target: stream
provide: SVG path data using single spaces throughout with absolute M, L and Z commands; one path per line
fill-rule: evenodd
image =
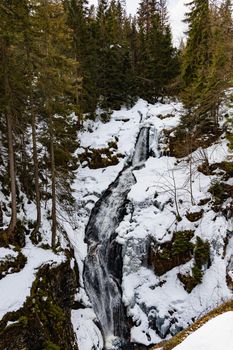
M 124 168 L 115 180 L 103 194 L 93 209 L 86 229 L 85 240 L 88 245 L 88 254 L 85 260 L 84 269 L 84 279 L 85 289 L 90 300 L 94 311 L 98 320 L 98 324 L 103 336 L 105 350 L 116 349 L 129 349 L 130 337 L 130 323 L 127 317 L 125 308 L 122 301 L 122 292 L 121 288 L 122 276 L 122 248 L 116 241 L 116 230 L 126 213 L 127 199 L 128 193 L 136 181 L 132 171 L 137 167 L 142 166 L 149 156 L 149 127 L 142 127 L 139 133 L 131 165 Z

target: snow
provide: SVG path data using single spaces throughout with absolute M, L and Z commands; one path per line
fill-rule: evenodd
M 17 256 L 17 252 L 9 248 L 5 248 L 1 247 L 0 250 L 0 259 L 2 260 L 6 259 L 10 257 L 15 257 Z
M 128 195 L 129 202 L 127 214 L 117 229 L 117 239 L 123 248 L 123 301 L 127 309 L 128 315 L 135 321 L 131 331 L 131 340 L 147 345 L 161 341 L 161 334 L 174 334 L 180 329 L 185 328 L 198 318 L 233 295 L 226 285 L 226 267 L 231 259 L 230 247 L 233 246 L 233 239 L 229 241 L 229 246 L 224 254 L 226 232 L 232 228 L 232 221 L 212 211 L 210 204 L 198 205 L 201 199 L 210 198 L 209 188 L 217 175 L 206 176 L 198 171 L 198 167 L 207 158 L 210 164 L 232 158 L 228 151 L 226 139 L 221 139 L 206 150 L 198 149 L 190 156 L 181 160 L 163 154 L 168 150 L 163 130 L 172 130 L 179 124 L 183 109 L 181 103 L 168 101 L 152 105 L 140 99 L 130 111 L 124 108 L 119 111 L 114 111 L 108 123 L 96 122 L 85 122 L 83 131 L 80 136 L 81 152 L 87 147 L 98 149 L 108 147 L 108 142 L 117 141 L 118 150 L 123 156 L 118 165 L 100 169 L 89 169 L 87 164 L 82 164 L 78 171 L 74 187 L 74 195 L 78 204 L 77 229 L 65 225 L 75 251 L 75 256 L 79 266 L 81 285 L 75 298 L 89 309 L 88 313 L 76 311 L 75 322 L 80 326 L 75 327 L 79 345 L 82 350 L 91 350 L 94 343 L 100 343 L 95 349 L 102 349 L 99 336 L 95 337 L 96 331 L 95 318 L 90 311 L 91 304 L 85 292 L 82 278 L 83 262 L 87 253 L 87 246 L 84 242 L 85 230 L 92 209 L 102 194 L 115 179 L 123 168 L 132 158 L 136 141 L 139 131 L 142 127 L 150 127 L 150 147 L 151 155 L 142 168 L 133 170 L 136 181 Z M 156 276 L 145 261 L 149 242 L 153 239 L 160 243 L 170 241 L 174 232 L 181 230 L 194 230 L 194 235 L 210 242 L 211 248 L 211 266 L 204 274 L 202 284 L 197 286 L 189 295 L 176 275 L 180 273 L 189 273 L 194 265 L 192 260 L 185 264 L 174 268 L 161 277 Z M 199 212 L 202 208 L 205 214 L 199 221 L 192 223 L 186 217 L 187 212 Z M 92 340 L 83 345 L 87 327 L 90 327 Z M 175 195 L 177 198 L 178 208 L 182 221 L 176 222 L 177 210 L 175 205 Z M 193 198 L 189 195 L 192 186 Z M 190 157 L 192 160 L 190 176 Z M 155 331 L 160 328 L 160 335 Z
M 201 207 L 196 205 L 200 199 L 211 196 L 208 191 L 214 176 L 205 176 L 195 170 L 192 181 L 194 203 L 192 205 L 189 188 L 189 167 L 185 159 L 178 164 L 175 158 L 169 157 L 149 158 L 144 168 L 134 172 L 136 183 L 132 188 L 128 197 L 133 204 L 134 211 L 130 218 L 126 217 L 118 229 L 120 241 L 125 246 L 123 289 L 123 296 L 131 316 L 139 321 L 132 329 L 131 335 L 133 341 L 147 345 L 158 342 L 158 334 L 148 324 L 148 320 L 153 309 L 161 328 L 165 335 L 169 325 L 171 332 L 175 333 L 178 329 L 187 327 L 191 321 L 231 297 L 232 293 L 227 287 L 225 278 L 227 260 L 223 258 L 224 244 L 228 224 L 224 216 L 217 216 L 207 205 L 203 207 L 204 213 L 203 218 L 197 223 L 190 223 L 185 216 L 188 211 L 200 211 Z M 152 238 L 161 243 L 172 239 L 170 232 L 179 231 L 180 230 L 195 230 L 195 236 L 199 236 L 204 240 L 208 239 L 211 245 L 212 253 L 212 265 L 204 275 L 202 284 L 197 286 L 189 295 L 184 289 L 177 277 L 178 272 L 184 273 L 191 270 L 192 265 L 188 263 L 183 266 L 176 267 L 161 277 L 154 277 L 152 271 L 145 282 L 146 273 L 143 264 L 143 257 L 135 262 L 135 256 L 139 258 L 138 246 Z M 225 141 L 209 148 L 206 153 L 211 163 L 223 161 L 227 154 Z M 174 202 L 176 193 L 181 222 L 177 223 L 176 218 L 177 212 Z M 159 286 L 162 280 L 164 285 Z M 133 273 L 136 267 L 137 273 Z M 168 204 L 169 200 L 174 203 Z
M 68 235 L 79 269 L 80 287 L 77 291 L 76 299 L 85 309 L 72 310 L 72 319 L 80 350 L 103 349 L 103 340 L 90 301 L 84 289 L 83 274 L 83 263 L 87 255 L 87 245 L 85 241 L 85 231 L 92 209 L 103 193 L 132 159 L 137 138 L 142 128 L 150 128 L 150 156 L 143 166 L 133 168 L 133 174 L 136 180 L 128 195 L 129 202 L 126 215 L 117 229 L 117 239 L 123 249 L 123 279 L 122 283 L 123 301 L 134 324 L 131 331 L 131 340 L 147 345 L 159 342 L 164 336 L 176 333 L 179 329 L 187 327 L 192 321 L 231 297 L 232 293 L 226 285 L 226 269 L 230 276 L 233 263 L 232 255 L 233 237 L 230 236 L 228 245 L 225 250 L 226 232 L 232 231 L 232 221 L 212 211 L 210 203 L 199 207 L 199 200 L 212 197 L 208 190 L 216 175 L 206 176 L 198 171 L 198 167 L 207 157 L 210 164 L 225 160 L 232 161 L 232 156 L 228 153 L 227 143 L 224 137 L 206 150 L 199 149 L 189 157 L 178 160 L 167 155 L 169 151 L 164 130 L 172 131 L 179 123 L 184 107 L 178 102 L 167 101 L 152 105 L 140 98 L 133 108 L 113 112 L 108 123 L 85 121 L 83 130 L 79 135 L 80 148 L 76 151 L 79 155 L 87 149 L 97 149 L 108 148 L 111 141 L 117 144 L 116 152 L 122 155 L 117 165 L 99 169 L 89 169 L 87 162 L 83 162 L 78 169 L 73 187 L 76 204 L 74 209 L 75 215 L 71 218 L 59 210 L 59 219 Z M 152 240 L 162 243 L 172 240 L 173 232 L 179 230 L 194 230 L 194 235 L 209 241 L 211 246 L 211 266 L 204 274 L 202 284 L 197 286 L 189 295 L 176 275 L 180 273 L 189 273 L 193 266 L 193 261 L 177 267 L 160 277 L 156 276 L 147 263 L 148 246 Z M 65 259 L 63 255 L 56 255 L 52 251 L 33 246 L 28 238 L 26 245 L 22 252 L 27 258 L 27 264 L 20 272 L 7 275 L 0 282 L 0 319 L 6 313 L 20 308 L 28 296 L 38 268 L 44 264 L 59 264 Z M 36 219 L 36 205 L 28 202 L 24 194 L 20 192 L 24 205 L 19 215 L 22 222 Z M 46 208 L 42 206 L 42 233 L 43 243 L 49 243 L 51 238 L 51 222 L 47 219 L 50 200 Z M 187 220 L 186 215 L 187 211 L 198 212 L 202 208 L 205 214 L 198 222 L 192 223 Z M 0 261 L 18 256 L 12 247 L 0 249 Z M 6 204 L 8 199 L 0 192 L 0 201 Z M 59 238 L 64 248 L 68 244 L 60 234 Z M 179 223 L 176 219 L 177 209 L 182 219 Z M 8 221 L 7 212 L 4 212 L 4 222 Z M 193 200 L 189 193 L 192 184 Z M 191 168 L 192 174 L 190 178 L 190 157 L 192 161 Z M 73 260 L 70 267 L 74 266 Z
M 30 290 L 36 274 L 38 268 L 43 264 L 60 264 L 66 258 L 62 255 L 55 255 L 52 251 L 39 248 L 35 246 L 28 240 L 26 247 L 22 249 L 22 253 L 27 257 L 27 262 L 24 268 L 19 272 L 10 274 L 3 278 L 0 282 L 0 320 L 8 312 L 15 311 L 22 307 L 26 299 L 26 297 L 30 295 Z M 12 255 L 12 251 L 10 254 Z
M 181 329 L 186 327 L 219 304 L 231 298 L 232 294 L 226 283 L 226 273 L 232 276 L 233 260 L 232 256 L 233 242 L 232 228 L 233 219 L 227 219 L 222 215 L 213 211 L 210 203 L 200 206 L 200 200 L 212 197 L 208 190 L 217 175 L 206 176 L 198 171 L 198 166 L 208 159 L 210 164 L 226 160 L 232 162 L 233 156 L 228 152 L 227 142 L 224 137 L 205 150 L 199 148 L 188 157 L 178 160 L 174 157 L 170 157 L 164 130 L 172 130 L 179 124 L 183 109 L 181 103 L 168 101 L 152 105 L 140 99 L 132 109 L 123 108 L 119 111 L 114 111 L 108 123 L 84 121 L 84 129 L 79 135 L 80 147 L 76 153 L 83 153 L 86 148 L 97 149 L 109 147 L 110 141 L 117 144 L 117 153 L 123 154 L 117 165 L 99 169 L 89 169 L 87 162 L 83 162 L 78 169 L 73 187 L 73 194 L 76 201 L 75 214 L 71 219 L 63 212 L 59 216 L 74 251 L 75 259 L 78 264 L 80 280 L 80 287 L 77 291 L 76 300 L 85 308 L 72 311 L 72 321 L 80 350 L 103 350 L 103 339 L 90 301 L 84 289 L 83 274 L 83 264 L 87 254 L 87 245 L 85 241 L 85 230 L 93 208 L 106 189 L 117 177 L 124 167 L 132 161 L 136 141 L 141 128 L 150 128 L 150 156 L 143 166 L 133 168 L 133 172 L 136 182 L 131 188 L 128 197 L 127 213 L 117 229 L 117 242 L 122 245 L 123 255 L 123 278 L 122 283 L 123 301 L 134 324 L 131 330 L 131 341 L 148 345 L 159 342 L 163 337 L 167 338 Z M 174 232 L 181 230 L 194 230 L 193 243 L 197 236 L 209 241 L 211 249 L 211 266 L 204 272 L 202 284 L 196 286 L 190 294 L 186 292 L 178 277 L 178 273 L 190 273 L 193 266 L 193 259 L 183 265 L 177 266 L 160 277 L 155 275 L 147 263 L 148 246 L 152 240 L 161 243 L 171 240 Z M 20 272 L 6 275 L 0 282 L 0 319 L 8 312 L 19 309 L 30 294 L 30 289 L 40 266 L 44 264 L 60 264 L 65 258 L 62 254 L 58 255 L 49 250 L 34 246 L 27 237 L 26 245 L 21 251 L 27 258 L 27 264 Z M 32 203 L 28 203 L 25 195 L 20 192 L 24 205 L 18 217 L 23 221 L 36 219 L 36 206 Z M 47 218 L 50 201 L 47 208 L 42 207 L 42 233 L 43 243 L 49 243 L 51 238 L 51 223 Z M 18 256 L 13 248 L 0 248 L 0 261 Z M 190 222 L 186 217 L 187 212 L 198 212 L 202 209 L 204 213 L 202 218 L 196 222 Z M 209 348 L 202 348 L 198 342 L 194 350 L 215 350 L 212 343 Z M 176 350 L 192 350 L 191 344 L 184 348 L 182 343 Z M 0 201 L 6 205 L 8 200 L 0 191 Z M 59 238 L 64 248 L 68 244 L 60 234 Z M 4 212 L 4 222 L 8 221 L 7 212 Z M 177 222 L 177 209 L 182 220 Z M 232 178 L 225 182 L 232 185 Z M 224 203 L 224 207 L 230 204 L 229 200 Z M 229 239 L 226 247 L 226 234 Z M 75 266 L 72 259 L 71 267 Z M 220 349 L 228 350 L 227 346 Z
M 233 312 L 229 311 L 212 319 L 205 324 L 199 329 L 190 335 L 179 345 L 174 348 L 174 350 L 224 350 L 233 350 Z
M 93 321 L 95 320 L 95 315 L 92 309 L 86 308 L 87 309 L 73 310 L 72 311 L 71 318 L 73 326 L 77 336 L 77 340 L 79 347 L 80 350 L 97 349 L 102 349 L 103 347 L 103 341 L 101 333 L 99 329 L 95 324 Z

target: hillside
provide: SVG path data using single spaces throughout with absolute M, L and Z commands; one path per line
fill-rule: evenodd
M 175 102 L 159 103 L 152 105 L 140 99 L 132 109 L 122 109 L 112 114 L 110 119 L 107 123 L 87 121 L 79 138 L 80 147 L 77 152 L 82 160 L 73 185 L 73 193 L 76 203 L 76 228 L 65 220 L 64 227 L 68 235 L 69 244 L 74 250 L 74 256 L 78 264 L 79 276 L 79 286 L 75 298 L 78 308 L 71 311 L 71 319 L 76 333 L 79 349 L 102 349 L 103 340 L 87 293 L 83 278 L 83 265 L 88 253 L 88 242 L 85 238 L 85 230 L 91 214 L 105 192 L 123 170 L 128 167 L 133 159 L 137 162 L 132 169 L 134 180 L 127 191 L 125 207 L 120 217 L 114 241 L 114 247 L 110 252 L 109 263 L 118 262 L 118 268 L 123 270 L 116 275 L 122 287 L 122 301 L 127 310 L 127 317 L 133 321 L 131 328 L 126 331 L 132 342 L 147 345 L 157 343 L 187 327 L 203 315 L 232 296 L 231 263 L 232 238 L 231 233 L 231 173 L 229 173 L 232 156 L 228 148 L 224 133 L 209 147 L 205 149 L 200 148 L 183 158 L 178 159 L 170 154 L 169 143 L 179 122 L 183 109 L 182 104 Z M 24 269 L 12 273 L 4 271 L 0 283 L 2 305 L 1 310 L 2 315 L 20 308 L 29 294 L 37 267 L 48 261 L 61 262 L 64 258 L 35 247 L 27 240 L 22 252 L 27 259 Z M 133 158 L 135 143 L 139 142 L 138 133 L 145 128 L 149 131 L 146 146 L 149 150 L 145 160 L 140 161 Z M 16 254 L 8 248 L 2 248 L 2 266 L 4 261 L 10 261 L 10 254 Z M 110 207 L 105 207 L 105 214 L 111 226 Z M 26 218 L 34 209 L 30 204 L 25 210 Z M 44 216 L 43 232 L 47 230 L 47 222 Z M 38 262 L 34 259 L 30 260 L 32 256 L 37 256 Z M 119 259 L 119 251 L 122 255 L 122 263 Z M 12 289 L 12 285 L 17 285 L 17 290 Z M 46 243 L 46 232 L 43 239 Z M 208 173 L 206 167 L 208 159 Z
M 179 123 L 179 117 L 182 110 L 181 104 L 174 103 L 150 105 L 140 100 L 132 110 L 114 112 L 108 124 L 99 123 L 87 126 L 91 133 L 85 132 L 81 135 L 81 148 L 80 153 L 89 150 L 90 154 L 102 153 L 103 162 L 112 157 L 106 157 L 105 150 L 109 143 L 117 142 L 112 152 L 119 152 L 121 156 L 117 165 L 98 169 L 90 169 L 86 160 L 79 173 L 77 187 L 78 201 L 82 201 L 82 209 L 83 232 L 76 245 L 80 271 L 82 271 L 83 249 L 81 238 L 91 210 L 103 192 L 116 177 L 133 153 L 133 146 L 140 128 L 146 127 L 150 128 L 150 156 L 146 162 L 133 171 L 136 181 L 129 192 L 126 213 L 117 230 L 117 243 L 121 245 L 123 257 L 123 274 L 122 278 L 123 300 L 128 316 L 132 317 L 134 325 L 131 331 L 131 341 L 147 345 L 154 343 L 187 327 L 196 319 L 232 296 L 230 285 L 231 247 L 230 212 L 231 194 L 225 193 L 221 200 L 218 193 L 211 194 L 211 188 L 218 183 L 230 189 L 231 177 L 227 172 L 222 170 L 223 164 L 230 164 L 231 157 L 224 134 L 215 143 L 205 150 L 200 149 L 180 160 L 168 155 L 168 140 L 165 136 Z M 80 310 L 73 314 L 78 328 L 77 335 L 80 340 L 90 329 L 90 312 Z M 209 173 L 203 174 L 202 168 L 208 158 Z M 85 297 L 80 293 L 80 301 L 85 304 Z M 192 182 L 192 199 L 190 192 L 190 177 Z M 192 169 L 190 173 L 190 161 Z M 113 262 L 116 257 L 112 256 Z
M 221 349 L 231 346 L 233 274 L 233 117 L 233 21 L 231 0 L 194 0 L 187 4 L 184 21 L 187 30 L 184 40 L 173 44 L 179 30 L 173 23 L 181 23 L 176 12 L 169 18 L 170 1 L 166 0 L 140 0 L 135 17 L 127 13 L 128 0 L 99 0 L 95 7 L 87 0 L 0 0 L 0 307 L 0 350 L 162 350 Z

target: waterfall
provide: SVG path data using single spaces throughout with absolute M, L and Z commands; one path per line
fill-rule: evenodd
M 121 247 L 116 241 L 116 230 L 120 223 L 123 219 L 125 214 L 128 193 L 135 182 L 135 178 L 133 174 L 134 167 L 144 163 L 149 155 L 149 128 L 145 127 L 140 130 L 138 138 L 136 143 L 134 155 L 132 161 L 132 166 L 126 167 L 104 193 L 97 203 L 92 211 L 90 219 L 86 229 L 85 239 L 88 245 L 88 254 L 85 260 L 84 269 L 84 282 L 86 291 L 92 304 L 93 309 L 99 322 L 99 326 L 103 335 L 105 347 L 106 350 L 115 349 L 122 349 L 129 341 L 130 335 L 130 331 L 124 306 L 122 302 L 122 293 L 121 289 L 122 273 L 122 262 Z
M 148 158 L 149 152 L 149 128 L 147 127 L 143 127 L 145 128 L 142 128 L 139 134 L 135 149 L 134 156 L 133 155 L 132 165 L 135 166 L 136 166 L 143 162 Z

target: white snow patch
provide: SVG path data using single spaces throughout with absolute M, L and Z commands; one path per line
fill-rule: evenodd
M 31 287 L 34 280 L 38 268 L 43 264 L 49 263 L 50 264 L 59 264 L 66 259 L 63 255 L 55 255 L 52 251 L 46 250 L 33 246 L 31 242 L 28 240 L 26 247 L 22 249 L 22 253 L 27 257 L 27 262 L 24 268 L 20 272 L 7 275 L 7 276 L 0 280 L 0 320 L 8 312 L 15 311 L 22 307 L 26 299 L 30 294 Z
M 212 319 L 205 324 L 199 329 L 190 335 L 179 345 L 174 348 L 174 350 L 233 350 L 233 312 L 229 311 Z
M 79 349 L 86 350 L 91 350 L 95 349 L 102 350 L 103 348 L 103 341 L 101 333 L 99 329 L 95 324 L 94 322 L 95 318 L 95 315 L 92 309 L 91 309 L 85 308 L 87 309 L 73 310 L 72 311 L 71 317 L 73 326 L 76 333 Z

